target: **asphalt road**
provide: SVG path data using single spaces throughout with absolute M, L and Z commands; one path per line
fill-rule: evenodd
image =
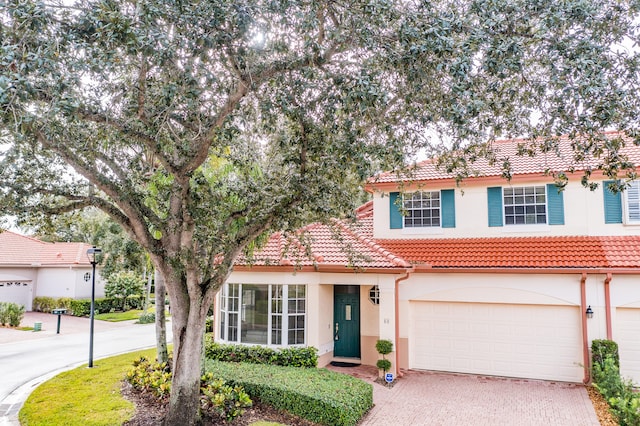
M 56 326 L 53 320 L 56 316 L 41 317 L 46 314 L 28 314 L 23 323 L 44 318 L 42 333 L 0 329 L 0 349 L 0 426 L 11 425 L 18 425 L 17 414 L 24 401 L 36 386 L 62 371 L 87 363 L 89 356 L 89 319 L 62 316 L 61 334 L 55 334 Z M 105 324 L 95 321 L 93 350 L 94 367 L 99 367 L 99 359 L 110 356 L 155 346 L 155 324 L 135 324 L 131 322 L 123 324 Z M 167 323 L 167 340 L 171 341 L 171 324 Z

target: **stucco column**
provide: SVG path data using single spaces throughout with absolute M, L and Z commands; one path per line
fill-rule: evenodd
M 380 311 L 379 320 L 379 338 L 389 340 L 393 343 L 394 352 L 385 356 L 392 362 L 391 372 L 397 377 L 397 370 L 395 353 L 397 349 L 397 345 L 395 332 L 396 328 L 395 295 L 395 276 L 389 275 L 381 277 L 379 282 L 380 298 L 380 303 L 379 307 Z

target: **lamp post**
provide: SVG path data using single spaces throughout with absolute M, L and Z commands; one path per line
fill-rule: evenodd
M 92 291 L 91 295 L 90 316 L 90 333 L 89 356 L 89 360 L 88 367 L 91 368 L 93 367 L 93 346 L 94 324 L 94 316 L 95 294 L 95 274 L 97 261 L 96 260 L 97 255 L 102 254 L 102 249 L 94 247 L 87 249 L 87 256 L 92 266 Z

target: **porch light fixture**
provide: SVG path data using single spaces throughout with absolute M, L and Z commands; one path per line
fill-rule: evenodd
M 89 354 L 89 358 L 88 367 L 91 368 L 93 367 L 93 346 L 94 324 L 95 291 L 95 275 L 97 260 L 97 256 L 103 253 L 101 249 L 94 246 L 87 250 L 87 257 L 90 262 L 92 266 L 92 290 L 91 294 L 90 317 L 90 333 Z
M 585 312 L 587 318 L 589 319 L 593 318 L 594 313 L 590 305 L 589 305 Z

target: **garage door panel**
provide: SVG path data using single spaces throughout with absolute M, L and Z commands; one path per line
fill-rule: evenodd
M 579 308 L 566 306 L 546 306 L 429 302 L 411 302 L 410 349 L 410 367 L 435 370 L 569 381 L 576 382 L 582 380 L 583 370 L 579 365 L 582 361 L 580 318 Z
M 0 282 L 0 302 L 6 302 L 13 303 L 24 306 L 27 310 L 31 309 L 32 285 L 30 282 Z
M 640 309 L 634 308 L 616 308 L 616 328 L 614 334 L 614 340 L 619 344 L 620 368 L 620 372 L 623 377 L 630 378 L 635 384 L 640 383 Z

